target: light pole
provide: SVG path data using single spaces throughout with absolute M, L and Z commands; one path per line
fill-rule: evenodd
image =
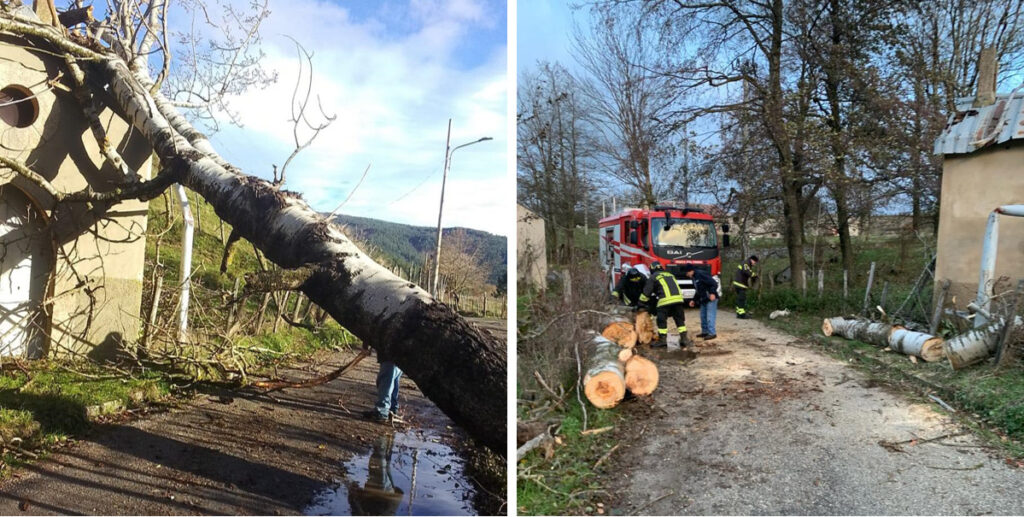
M 483 137 L 477 140 L 460 145 L 454 148 L 450 148 L 451 119 L 449 119 L 448 132 L 448 136 L 446 142 L 446 155 L 443 170 L 442 188 L 441 193 L 438 220 L 436 246 L 434 270 L 433 279 L 432 294 L 435 298 L 438 296 L 439 272 L 442 235 L 442 219 L 445 187 L 447 174 L 449 169 L 452 155 L 457 149 L 485 141 L 492 140 L 492 137 Z

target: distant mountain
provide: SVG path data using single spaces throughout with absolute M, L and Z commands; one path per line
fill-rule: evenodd
M 333 221 L 348 228 L 348 235 L 357 241 L 371 245 L 382 255 L 393 263 L 406 269 L 422 266 L 425 254 L 433 255 L 436 244 L 436 227 L 428 227 L 414 226 L 368 218 L 345 215 L 335 215 Z M 474 229 L 464 228 L 473 245 L 478 246 L 480 251 L 480 261 L 489 272 L 487 283 L 504 288 L 507 271 L 507 238 Z M 443 233 L 446 237 L 459 228 L 443 228 Z

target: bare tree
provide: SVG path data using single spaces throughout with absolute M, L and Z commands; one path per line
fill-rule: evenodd
M 656 203 L 656 179 L 670 177 L 666 166 L 660 163 L 668 153 L 669 135 L 676 129 L 669 116 L 684 90 L 673 87 L 668 77 L 656 71 L 665 67 L 664 55 L 658 47 L 655 30 L 647 24 L 640 7 L 621 4 L 615 8 L 595 7 L 592 12 L 596 19 L 590 33 L 584 33 L 578 26 L 574 34 L 574 53 L 576 59 L 594 81 L 581 84 L 583 92 L 590 98 L 595 124 L 599 132 L 603 168 L 619 181 L 635 189 L 641 204 L 651 206 Z
M 573 256 L 573 235 L 579 209 L 586 203 L 586 193 L 592 186 L 592 128 L 586 115 L 587 109 L 584 98 L 579 94 L 580 82 L 559 64 L 540 63 L 536 71 L 523 73 L 520 80 L 518 107 L 517 149 L 518 191 L 520 202 L 544 218 L 551 258 L 555 261 L 571 261 Z

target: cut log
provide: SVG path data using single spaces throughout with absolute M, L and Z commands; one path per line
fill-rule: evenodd
M 838 335 L 847 339 L 857 340 L 880 347 L 889 346 L 888 339 L 893 329 L 892 325 L 860 319 L 831 318 L 823 320 L 822 331 L 827 336 Z
M 637 334 L 634 329 L 634 326 L 630 321 L 615 321 L 607 325 L 602 332 L 602 336 L 612 341 L 625 348 L 631 348 L 637 345 Z
M 633 348 L 623 348 L 618 354 L 618 360 L 624 363 L 630 359 L 634 355 Z
M 889 346 L 895 351 L 930 362 L 938 361 L 945 357 L 943 349 L 943 339 L 926 333 L 916 332 L 897 326 L 893 328 L 888 340 Z
M 659 381 L 659 375 L 656 364 L 648 359 L 638 355 L 635 355 L 625 363 L 625 379 L 626 387 L 635 395 L 641 396 L 651 394 L 656 388 Z
M 642 310 L 635 315 L 635 323 L 634 327 L 637 334 L 639 344 L 649 344 L 657 338 L 657 333 L 650 314 Z
M 945 342 L 944 347 L 945 354 L 954 370 L 960 369 L 976 363 L 988 358 L 996 350 L 1001 332 L 1005 320 L 1001 318 L 978 329 L 972 329 Z M 1014 319 L 1014 327 L 1022 325 L 1023 321 L 1019 316 Z
M 585 394 L 588 400 L 596 407 L 603 409 L 614 407 L 622 400 L 625 394 L 625 370 L 617 355 L 623 350 L 618 344 L 601 336 L 595 336 L 592 341 L 592 350 L 588 365 L 588 369 L 583 381 Z

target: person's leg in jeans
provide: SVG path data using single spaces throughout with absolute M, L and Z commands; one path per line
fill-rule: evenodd
M 393 389 L 390 396 L 390 412 L 397 415 L 399 406 L 399 391 L 400 379 L 404 373 L 396 365 L 395 370 L 395 374 L 393 384 Z
M 401 372 L 393 362 L 387 361 L 381 361 L 380 366 L 376 381 L 377 393 L 377 402 L 375 405 L 375 409 L 378 414 L 384 418 L 388 418 L 393 402 L 397 402 L 397 382 Z
M 702 327 L 707 337 L 713 336 L 717 336 L 716 327 L 716 321 L 718 302 L 717 297 L 715 300 L 706 302 L 701 308 Z

